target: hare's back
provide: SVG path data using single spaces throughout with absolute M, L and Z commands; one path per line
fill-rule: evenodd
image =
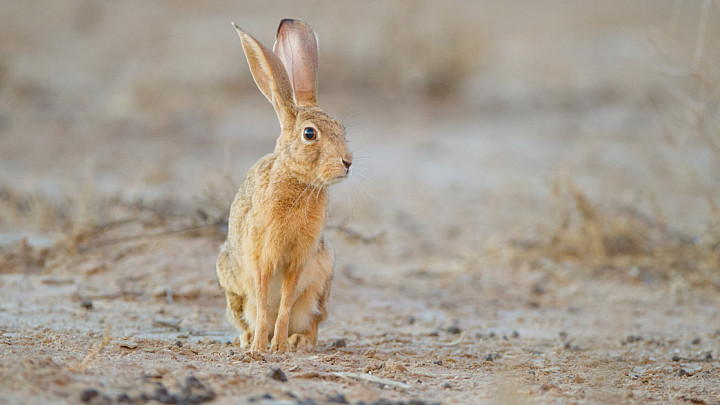
M 255 163 L 248 173 L 246 179 L 236 194 L 230 212 L 229 225 L 229 232 L 238 231 L 242 228 L 247 218 L 247 216 L 252 206 L 252 198 L 263 185 L 266 187 L 269 182 L 270 170 L 275 159 L 274 154 L 268 154 Z
M 257 188 L 269 182 L 270 170 L 276 158 L 274 154 L 266 155 L 256 162 L 248 172 L 246 179 L 240 189 L 236 198 L 239 197 L 249 198 L 256 192 Z

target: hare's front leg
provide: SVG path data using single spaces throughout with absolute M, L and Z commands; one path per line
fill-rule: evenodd
M 301 269 L 300 267 L 293 267 L 286 270 L 283 276 L 283 280 L 280 305 L 278 315 L 275 326 L 271 347 L 271 351 L 276 352 L 287 352 L 289 348 L 288 339 L 288 327 L 290 315 L 296 288 Z
M 271 269 L 266 269 L 258 266 L 256 267 L 255 288 L 257 302 L 255 331 L 252 345 L 249 351 L 256 353 L 267 352 L 268 336 L 268 295 L 269 281 L 271 273 Z

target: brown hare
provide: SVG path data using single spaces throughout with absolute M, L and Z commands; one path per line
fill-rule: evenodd
M 227 239 L 221 248 L 216 268 L 218 278 L 227 300 L 226 314 L 231 323 L 242 331 L 239 341 L 253 352 L 267 352 L 269 338 L 272 352 L 312 350 L 317 342 L 318 324 L 327 317 L 327 306 L 334 263 L 333 251 L 322 235 L 327 216 L 328 186 L 348 177 L 353 158 L 346 144 L 344 126 L 316 106 L 318 45 L 316 35 L 305 22 L 285 18 L 280 23 L 272 51 L 233 24 L 237 30 L 253 77 L 258 87 L 275 109 L 282 128 L 273 152 L 263 157 L 250 169 L 231 206 Z

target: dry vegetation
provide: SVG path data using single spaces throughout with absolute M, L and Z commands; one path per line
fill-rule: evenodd
M 535 261 L 549 258 L 553 260 L 579 262 L 597 274 L 609 273 L 613 276 L 630 275 L 635 278 L 660 277 L 667 280 L 676 276 L 682 278 L 694 287 L 707 286 L 717 291 L 720 287 L 720 161 L 720 50 L 717 36 L 708 35 L 708 23 L 718 23 L 714 17 L 714 3 L 706 1 L 691 11 L 697 12 L 697 24 L 687 28 L 697 29 L 692 56 L 668 50 L 667 38 L 653 38 L 659 57 L 656 74 L 663 78 L 663 103 L 650 99 L 662 126 L 662 140 L 673 155 L 673 161 L 683 178 L 705 199 L 708 215 L 705 225 L 691 233 L 680 231 L 676 223 L 668 220 L 655 203 L 649 213 L 635 206 L 608 200 L 600 202 L 594 200 L 581 190 L 566 173 L 554 182 L 552 188 L 556 219 L 554 223 L 546 224 L 539 232 L 545 239 L 516 241 L 514 245 L 519 247 L 520 259 Z M 690 6 L 679 1 L 674 3 L 670 19 L 671 33 L 679 34 L 681 14 Z M 691 143 L 699 144 L 704 153 L 689 152 L 685 146 Z M 701 173 L 711 173 L 707 178 Z
M 597 276 L 626 277 L 637 279 L 648 279 L 659 278 L 669 280 L 674 277 L 680 277 L 694 287 L 709 287 L 716 291 L 720 289 L 720 237 L 717 226 L 710 225 L 706 231 L 692 236 L 676 230 L 661 220 L 648 215 L 631 206 L 620 206 L 609 203 L 599 204 L 592 201 L 569 180 L 565 179 L 562 183 L 556 184 L 553 190 L 558 204 L 557 210 L 559 218 L 556 225 L 548 225 L 540 231 L 547 239 L 532 241 L 516 241 L 511 244 L 518 248 L 516 259 L 534 262 L 546 259 L 579 263 Z

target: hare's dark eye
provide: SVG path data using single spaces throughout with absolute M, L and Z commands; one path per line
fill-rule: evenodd
M 303 131 L 303 135 L 306 140 L 311 141 L 315 140 L 317 137 L 316 131 L 314 128 L 310 127 L 306 127 Z

